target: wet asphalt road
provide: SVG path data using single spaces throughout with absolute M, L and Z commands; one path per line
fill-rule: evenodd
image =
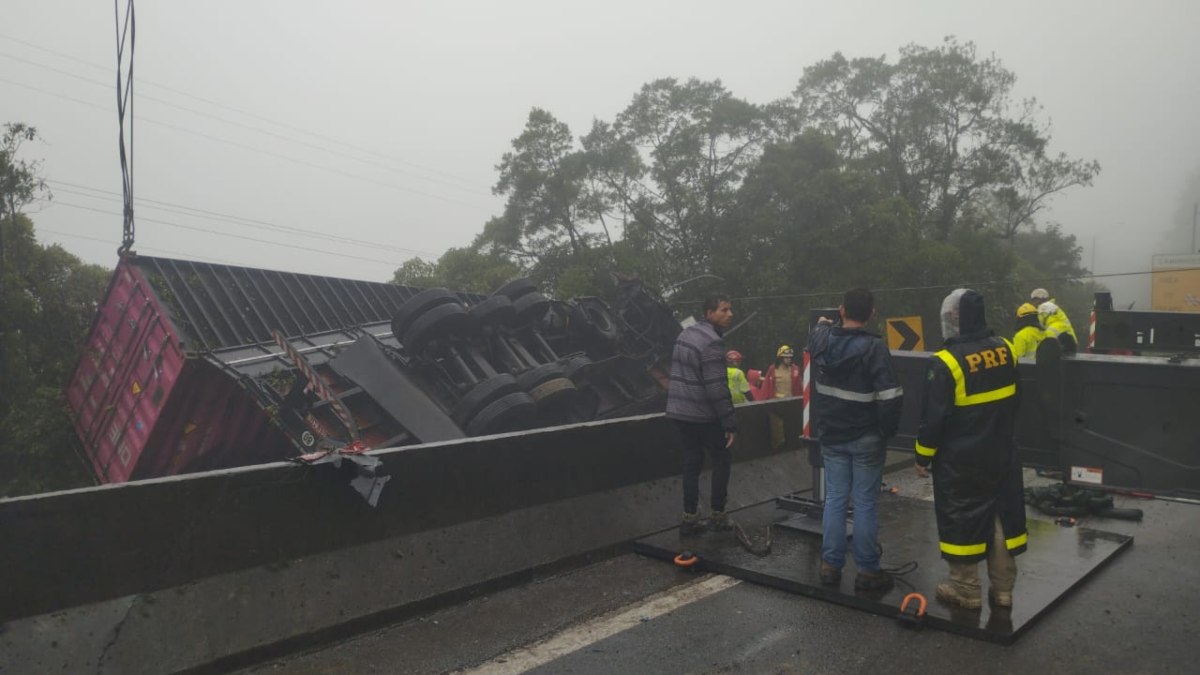
M 742 582 L 658 616 L 646 617 L 606 638 L 569 645 L 566 652 L 530 671 L 542 673 L 690 672 L 703 673 L 1014 673 L 1196 673 L 1200 651 L 1200 505 L 1118 498 L 1117 506 L 1143 507 L 1147 517 L 1140 523 L 1090 518 L 1087 526 L 1135 536 L 1134 545 L 1066 597 L 1012 646 L 1001 646 L 930 630 L 911 632 L 887 618 Z M 450 672 L 487 663 L 489 670 L 504 667 L 509 651 L 556 638 L 565 630 L 588 633 L 592 626 L 658 592 L 668 595 L 698 578 L 659 562 L 628 554 L 482 597 L 334 645 L 325 645 L 247 670 L 256 673 L 413 673 Z M 887 475 L 885 480 L 907 496 L 928 497 L 928 483 L 907 470 Z

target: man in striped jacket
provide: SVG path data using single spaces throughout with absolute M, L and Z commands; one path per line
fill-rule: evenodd
M 706 528 L 698 513 L 699 481 L 706 448 L 712 459 L 711 519 L 707 525 L 719 530 L 732 527 L 725 511 L 731 461 L 730 450 L 736 436 L 736 422 L 726 374 L 725 347 L 721 334 L 732 325 L 733 314 L 729 297 L 718 294 L 707 298 L 703 305 L 703 318 L 680 333 L 674 348 L 665 417 L 674 421 L 681 435 L 684 454 L 683 483 L 684 513 L 680 533 L 684 535 L 700 533 Z

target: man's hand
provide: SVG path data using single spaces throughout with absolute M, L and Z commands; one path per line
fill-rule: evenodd
M 725 447 L 730 448 L 734 443 L 736 439 L 736 432 L 725 431 Z
M 818 324 L 824 324 L 828 325 L 834 323 L 832 319 L 824 316 L 818 317 Z
M 918 475 L 923 478 L 929 478 L 931 474 L 929 468 L 916 464 L 915 468 Z

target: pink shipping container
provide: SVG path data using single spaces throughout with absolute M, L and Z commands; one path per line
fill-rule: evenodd
M 394 285 L 132 255 L 120 261 L 92 327 L 84 353 L 66 390 L 76 430 L 99 480 L 111 482 L 275 461 L 297 454 L 293 442 L 272 414 L 269 397 L 263 397 L 264 378 L 292 369 L 271 335 L 277 329 L 316 367 L 355 338 L 345 330 L 372 324 L 386 330 L 391 314 L 418 290 Z

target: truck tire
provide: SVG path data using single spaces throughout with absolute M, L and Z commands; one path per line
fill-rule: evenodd
M 508 297 L 500 295 L 494 295 L 471 307 L 468 312 L 477 320 L 480 325 L 488 325 L 492 324 L 503 325 L 511 324 L 518 314 L 512 302 Z
M 467 422 L 466 431 L 469 436 L 477 436 L 516 431 L 530 428 L 536 424 L 537 405 L 529 395 L 523 392 L 514 392 L 500 397 L 489 404 Z
M 514 301 L 519 298 L 529 293 L 537 290 L 537 284 L 528 278 L 519 278 L 506 283 L 492 293 L 492 296 L 504 296 Z
M 394 337 L 399 340 L 420 316 L 429 310 L 439 305 L 459 302 L 459 298 L 453 293 L 443 288 L 432 288 L 419 292 L 407 300 L 395 313 L 392 318 L 391 325 Z
M 493 401 L 508 394 L 523 391 L 514 376 L 506 373 L 502 373 L 477 384 L 454 405 L 451 414 L 456 423 L 463 425 Z
M 470 327 L 472 323 L 470 316 L 462 305 L 457 303 L 436 305 L 426 311 L 414 321 L 404 334 L 403 341 L 404 347 L 410 351 L 419 351 L 424 348 L 429 341 L 438 337 L 461 333 Z
M 537 292 L 530 292 L 514 300 L 513 305 L 516 311 L 516 325 L 524 326 L 541 320 L 549 310 L 550 302 L 545 296 Z
M 577 390 L 573 382 L 567 378 L 563 377 L 558 377 L 546 381 L 533 388 L 530 392 L 531 398 L 540 405 L 549 404 L 553 399 L 565 397 L 564 394 L 575 394 Z
M 605 341 L 611 342 L 616 340 L 619 336 L 619 331 L 615 320 L 608 308 L 601 304 L 589 302 L 583 305 L 583 310 L 596 336 Z
M 517 376 L 516 380 L 521 389 L 527 391 L 531 391 L 538 386 L 549 380 L 560 378 L 564 378 L 566 374 L 563 368 L 557 362 L 540 365 L 521 373 Z
M 590 368 L 586 368 L 594 363 L 592 359 L 585 355 L 578 354 L 576 355 L 567 357 L 563 362 L 563 368 L 565 375 L 577 383 L 583 379 L 587 379 Z

